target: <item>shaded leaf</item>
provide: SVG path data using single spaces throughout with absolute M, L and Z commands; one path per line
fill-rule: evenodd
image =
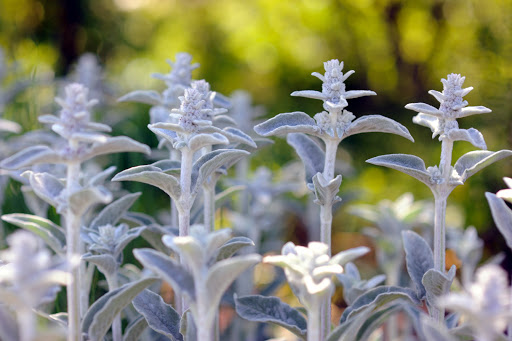
M 169 231 L 157 225 L 149 225 L 142 231 L 141 236 L 156 250 L 161 252 L 165 254 L 169 254 L 173 251 L 165 245 L 162 241 L 163 236 L 169 233 Z
M 457 160 L 454 166 L 455 170 L 461 176 L 463 183 L 470 177 L 479 171 L 493 163 L 511 155 L 512 155 L 512 151 L 508 150 L 502 150 L 497 152 L 487 151 L 472 151 L 465 154 Z
M 290 113 L 282 113 L 254 127 L 255 132 L 264 137 L 276 135 L 283 135 L 289 133 L 304 133 L 316 135 L 320 132 L 320 128 L 316 124 L 315 120 L 305 113 L 301 112 L 294 112 Z
M 114 258 L 114 257 L 109 254 L 94 255 L 90 253 L 87 253 L 82 256 L 82 259 L 91 263 L 95 264 L 102 273 L 106 276 L 114 274 L 117 270 L 119 266 L 118 262 Z
M 179 329 L 180 325 L 180 315 L 168 304 L 166 304 L 161 296 L 146 289 L 139 294 L 133 301 L 133 305 L 138 312 L 144 316 L 150 328 L 159 333 L 168 337 L 173 341 L 183 341 L 183 337 L 180 333 Z
M 183 314 L 181 319 L 180 328 L 180 333 L 184 336 L 184 340 L 187 341 L 197 341 L 197 329 L 191 312 L 188 308 Z
M 432 250 L 425 240 L 418 234 L 412 231 L 403 231 L 402 234 L 403 242 L 406 255 L 406 260 L 407 270 L 416 287 L 418 295 L 418 298 L 422 299 L 425 296 L 426 292 L 425 288 L 422 282 L 423 277 L 428 270 L 434 268 L 434 259 Z
M 364 341 L 369 340 L 371 334 L 378 328 L 383 325 L 384 322 L 394 314 L 398 313 L 402 308 L 402 304 L 398 304 L 376 311 L 368 317 L 359 329 L 359 331 L 356 337 L 356 340 L 360 340 Z
M 86 182 L 87 186 L 99 186 L 104 184 L 117 168 L 115 166 L 111 166 L 106 169 L 95 175 Z
M 151 151 L 147 145 L 140 143 L 128 137 L 124 136 L 120 136 L 116 137 L 109 137 L 106 143 L 95 145 L 92 146 L 89 152 L 79 160 L 84 161 L 96 156 L 123 152 L 137 152 L 144 153 L 149 155 Z
M 125 333 L 124 331 L 123 341 L 138 341 L 140 337 L 145 330 L 148 326 L 148 324 L 146 320 L 143 316 L 139 316 L 139 317 L 129 324 L 126 328 Z
M 427 301 L 430 306 L 435 306 L 435 303 L 438 298 L 448 293 L 456 273 L 456 266 L 452 264 L 452 266 L 447 274 L 442 273 L 438 270 L 434 269 L 429 269 L 424 275 L 422 279 L 423 286 L 426 290 L 426 295 Z
M 143 166 L 138 166 L 130 168 L 119 173 L 111 181 L 136 181 L 152 185 L 162 190 L 175 200 L 178 200 L 181 194 L 181 187 L 179 181 L 175 176 L 163 173 L 161 169 L 150 165 Z
M 234 127 L 228 127 L 223 129 L 223 132 L 229 140 L 229 142 L 233 143 L 235 142 L 245 144 L 253 148 L 257 148 L 256 144 L 251 137 L 239 129 Z
M 485 195 L 489 204 L 494 222 L 502 235 L 504 237 L 508 247 L 512 250 L 512 211 L 507 205 L 504 200 L 498 197 L 494 194 L 487 192 L 486 191 Z
M 38 197 L 53 206 L 59 208 L 58 198 L 61 194 L 65 187 L 63 183 L 58 179 L 54 176 L 48 173 L 35 173 L 31 171 L 25 171 L 22 175 L 28 178 L 31 187 Z
M 237 251 L 246 246 L 255 246 L 254 242 L 250 239 L 246 237 L 234 237 L 226 242 L 226 243 L 219 248 L 217 254 L 216 258 L 216 262 L 226 259 L 234 255 Z
M 333 330 L 327 335 L 326 341 L 354 341 L 360 329 L 363 324 L 368 318 L 372 313 L 375 308 L 375 304 L 370 304 L 356 316 L 354 318 L 348 319 L 342 322 Z
M 259 295 L 244 296 L 239 298 L 235 295 L 235 309 L 239 316 L 250 321 L 266 323 L 273 323 L 288 329 L 296 335 L 302 338 L 307 334 L 307 322 L 303 315 L 298 310 L 293 308 L 276 297 L 267 297 Z
M 151 90 L 135 90 L 119 98 L 117 102 L 136 102 L 148 104 L 155 106 L 156 105 L 160 105 L 162 102 L 161 96 L 158 92 Z
M 20 340 L 16 321 L 9 311 L 8 311 L 6 307 L 0 304 L 0 339 L 6 341 L 16 341 Z
M 340 186 L 342 181 L 342 176 L 338 174 L 335 178 L 328 182 L 324 177 L 322 173 L 317 173 L 312 179 L 313 181 L 315 197 L 316 197 L 315 203 L 326 206 L 331 206 L 335 203 L 341 200 L 337 195 Z
M 98 299 L 89 309 L 83 318 L 82 327 L 82 332 L 86 333 L 91 341 L 102 341 L 110 327 L 115 317 L 143 290 L 150 285 L 157 281 L 155 278 L 147 278 L 134 282 L 128 283 L 117 289 L 114 289 Z
M 430 187 L 431 185 L 431 176 L 427 171 L 423 160 L 417 156 L 405 154 L 390 154 L 386 155 L 378 156 L 365 161 L 375 165 L 382 166 L 398 170 L 415 178 Z
M 304 165 L 306 174 L 306 183 L 313 183 L 313 176 L 318 173 L 322 173 L 323 171 L 325 159 L 325 154 L 322 148 L 318 144 L 305 134 L 297 133 L 288 134 L 287 139 L 288 144 L 292 146 L 302 161 Z
M 11 170 L 19 169 L 37 164 L 44 163 L 65 163 L 65 160 L 60 156 L 51 148 L 47 146 L 41 145 L 35 145 L 22 150 L 19 152 L 5 159 L 0 162 L 0 168 Z
M 112 199 L 112 194 L 107 190 L 103 187 L 87 187 L 75 192 L 70 195 L 69 200 L 69 206 L 73 212 L 77 216 L 81 216 L 90 208 L 94 205 L 101 203 L 105 204 L 109 203 Z
M 96 215 L 89 226 L 92 229 L 97 230 L 99 226 L 108 225 L 106 224 L 116 225 L 123 216 L 133 204 L 141 194 L 141 192 L 137 192 L 139 193 L 128 194 L 122 197 L 111 203 L 102 209 L 101 212 Z
M 413 138 L 410 134 L 407 128 L 401 124 L 389 118 L 379 115 L 366 115 L 368 116 L 363 116 L 357 119 L 349 125 L 344 134 L 343 138 L 356 134 L 372 132 L 390 133 L 398 135 L 403 137 L 413 142 L 415 142 Z

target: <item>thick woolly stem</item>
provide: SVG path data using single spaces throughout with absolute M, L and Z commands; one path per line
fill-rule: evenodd
M 204 205 L 204 209 L 203 213 L 204 217 L 204 226 L 207 232 L 212 232 L 215 228 L 215 184 L 206 183 L 203 187 Z
M 119 314 L 115 316 L 112 326 L 112 335 L 113 341 L 122 341 L 122 334 L 121 315 Z M 117 270 L 116 272 L 106 275 L 106 278 L 109 289 L 109 291 L 111 291 L 118 288 Z
M 323 334 L 322 319 L 322 315 L 320 309 L 308 309 L 307 332 L 307 341 L 321 341 L 325 339 L 325 337 Z

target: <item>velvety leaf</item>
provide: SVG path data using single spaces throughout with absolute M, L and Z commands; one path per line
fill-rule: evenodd
M 254 242 L 250 239 L 246 237 L 234 237 L 228 241 L 218 249 L 218 252 L 216 258 L 216 262 L 229 258 L 242 248 L 248 246 L 255 246 Z
M 99 226 L 108 225 L 106 224 L 116 225 L 123 216 L 133 204 L 141 194 L 141 192 L 136 193 L 128 194 L 116 200 L 105 207 L 94 218 L 89 226 L 92 229 L 97 230 Z
M 196 195 L 200 187 L 205 180 L 217 170 L 225 165 L 250 154 L 248 152 L 240 150 L 222 149 L 218 149 L 202 156 L 194 164 L 192 169 L 191 190 Z
M 443 117 L 443 113 L 438 109 L 430 105 L 423 103 L 410 103 L 405 106 L 406 109 L 412 110 L 421 113 L 432 115 L 438 117 Z
M 418 298 L 422 299 L 426 293 L 425 288 L 422 283 L 423 275 L 430 269 L 434 268 L 434 259 L 432 250 L 425 240 L 418 234 L 412 231 L 403 231 L 402 234 L 403 242 L 406 255 L 406 260 L 407 270 L 416 287 L 418 295 Z
M 9 312 L 5 306 L 0 305 L 0 339 L 4 341 L 16 341 L 20 340 L 16 321 L 12 315 Z
M 35 145 L 22 150 L 19 152 L 5 159 L 0 162 L 0 168 L 11 170 L 19 169 L 37 164 L 44 163 L 63 163 L 65 162 L 63 158 L 57 154 L 54 150 L 47 146 L 41 145 Z
M 195 287 L 193 278 L 189 272 L 181 265 L 177 263 L 168 256 L 160 252 L 149 249 L 137 249 L 133 251 L 134 256 L 147 268 L 153 271 L 165 281 L 170 283 L 174 289 L 182 292 L 189 296 L 193 300 L 195 300 Z
M 89 152 L 81 158 L 81 161 L 84 161 L 96 156 L 123 152 L 137 152 L 144 153 L 149 155 L 151 151 L 147 145 L 140 143 L 128 137 L 124 136 L 119 136 L 117 137 L 109 137 L 106 143 L 95 145 L 91 148 Z
M 429 115 L 420 113 L 413 117 L 413 123 L 424 126 L 430 128 L 433 134 L 432 137 L 433 138 L 441 132 L 441 123 L 439 118 Z
M 316 124 L 315 120 L 305 113 L 301 112 L 293 112 L 291 113 L 282 113 L 254 127 L 255 132 L 262 136 L 268 137 L 266 136 L 283 135 L 289 133 L 305 133 L 315 135 L 319 133 L 320 129 Z
M 381 307 L 390 302 L 401 300 L 405 300 L 409 303 L 416 304 L 420 302 L 416 299 L 416 295 L 414 291 L 410 289 L 393 286 L 382 286 L 369 290 L 358 298 L 356 300 L 352 305 L 345 309 L 340 320 L 340 324 L 344 322 L 348 319 L 362 311 L 367 307 L 371 305 L 375 308 Z
M 421 319 L 421 323 L 423 334 L 426 340 L 447 341 L 455 341 L 459 339 L 451 335 L 445 326 L 441 324 L 441 325 L 427 316 L 423 316 Z
M 129 324 L 126 328 L 125 333 L 124 331 L 123 341 L 139 341 L 139 339 L 142 334 L 148 326 L 148 324 L 146 320 L 143 316 L 139 316 L 139 317 Z
M 175 176 L 163 173 L 161 169 L 150 165 L 138 166 L 130 168 L 117 174 L 111 181 L 136 181 L 152 185 L 162 190 L 175 200 L 178 200 L 181 194 L 181 187 L 179 181 Z
M 426 290 L 426 295 L 427 301 L 430 306 L 435 306 L 435 303 L 438 298 L 448 293 L 456 273 L 456 267 L 457 266 L 453 265 L 447 274 L 442 273 L 438 270 L 434 269 L 429 269 L 424 275 L 422 279 L 423 286 Z
M 361 247 L 352 248 L 338 253 L 332 257 L 330 263 L 338 264 L 342 266 L 370 252 L 370 248 L 363 246 L 359 246 Z
M 162 237 L 169 232 L 160 226 L 156 225 L 149 225 L 142 231 L 141 235 L 154 249 L 161 252 L 165 254 L 169 254 L 173 251 L 162 242 Z
M 115 166 L 112 166 L 95 175 L 86 181 L 88 187 L 89 186 L 97 186 L 104 185 L 114 172 L 115 172 L 116 168 Z
M 13 133 L 20 133 L 22 129 L 22 128 L 18 123 L 0 118 L 0 131 L 3 131 Z
M 111 255 L 107 254 L 95 255 L 87 253 L 82 256 L 82 259 L 91 263 L 95 264 L 102 273 L 106 276 L 114 274 L 117 270 L 119 266 L 118 262 Z
M 386 155 L 378 156 L 365 161 L 375 165 L 382 166 L 398 170 L 413 177 L 431 187 L 431 178 L 430 174 L 426 171 L 425 165 L 422 159 L 416 156 L 405 154 L 390 154 Z
M 326 206 L 332 206 L 336 202 L 341 200 L 337 195 L 340 186 L 342 181 L 342 176 L 338 175 L 333 179 L 331 181 L 327 182 L 322 173 L 318 173 L 312 178 L 313 182 L 315 195 L 316 198 L 315 203 Z
M 22 175 L 28 178 L 31 187 L 36 195 L 43 200 L 53 206 L 59 208 L 58 198 L 61 193 L 64 189 L 64 184 L 58 179 L 54 176 L 48 173 L 35 173 L 31 171 L 25 171 Z
M 313 90 L 302 90 L 300 91 L 295 91 L 291 93 L 291 96 L 303 97 L 308 98 L 322 100 L 326 100 L 326 96 L 321 92 Z
M 77 216 L 81 216 L 90 208 L 94 205 L 101 203 L 104 204 L 108 204 L 112 199 L 112 195 L 109 191 L 102 187 L 87 187 L 75 192 L 69 196 L 69 206 L 73 212 Z
M 503 237 L 504 237 L 508 247 L 512 250 L 512 211 L 507 205 L 504 200 L 498 197 L 494 194 L 487 192 L 485 195 L 489 204 L 491 210 L 492 216 L 496 225 Z
M 253 148 L 257 148 L 256 144 L 251 137 L 239 129 L 234 127 L 228 127 L 223 129 L 223 132 L 227 138 L 228 138 L 231 143 L 236 143 L 234 142 L 245 144 Z
M 461 176 L 463 183 L 470 177 L 479 171 L 493 163 L 511 155 L 512 155 L 512 151 L 508 150 L 502 150 L 497 152 L 487 151 L 472 151 L 465 154 L 457 160 L 454 166 L 455 170 Z
M 162 171 L 168 174 L 172 172 L 179 172 L 181 168 L 181 163 L 180 161 L 172 160 L 160 160 L 152 164 L 152 166 L 160 168 Z
M 194 152 L 203 147 L 221 144 L 227 145 L 230 141 L 226 137 L 218 133 L 214 133 L 212 134 L 197 134 L 192 137 L 189 142 L 188 145 L 192 152 Z
M 138 312 L 143 315 L 148 323 L 149 327 L 159 333 L 168 337 L 173 341 L 183 341 L 183 337 L 180 333 L 179 329 L 180 325 L 180 315 L 173 309 L 171 305 L 165 303 L 161 296 L 146 289 L 139 294 L 133 301 L 133 305 Z
M 357 335 L 355 340 L 365 341 L 370 339 L 370 335 L 378 328 L 382 326 L 387 319 L 388 319 L 394 314 L 398 313 L 402 308 L 402 304 L 397 304 L 380 310 L 378 310 L 371 314 L 362 325 Z
M 166 235 L 162 237 L 163 243 L 170 248 L 175 252 L 178 253 L 182 261 L 185 262 L 185 266 L 193 273 L 195 270 L 199 271 L 203 266 L 203 265 L 208 259 L 204 259 L 206 252 L 203 245 L 196 238 L 189 236 L 185 236 L 178 238 L 170 235 Z
M 58 254 L 65 254 L 66 237 L 63 229 L 59 226 L 55 224 L 50 220 L 33 215 L 27 214 L 13 214 L 2 215 L 2 220 L 24 229 L 28 230 L 42 238 L 48 246 Z
M 404 137 L 413 142 L 415 142 L 413 138 L 410 134 L 407 128 L 401 124 L 389 118 L 379 115 L 366 115 L 368 116 L 363 116 L 353 121 L 345 132 L 343 138 L 351 135 L 363 133 L 374 132 L 390 133 L 398 135 Z
M 487 148 L 485 141 L 482 134 L 477 130 L 473 128 L 468 129 L 452 129 L 448 134 L 448 138 L 454 141 L 465 141 L 469 142 L 478 148 L 486 150 Z
M 266 323 L 273 323 L 283 327 L 289 330 L 301 338 L 305 337 L 307 330 L 307 321 L 299 311 L 293 308 L 276 297 L 268 297 L 257 295 L 246 296 L 238 298 L 235 294 L 235 309 L 239 316 L 250 321 Z
M 180 328 L 180 332 L 184 337 L 184 341 L 197 341 L 197 330 L 192 314 L 188 308 L 183 314 L 181 319 Z
M 483 106 L 468 106 L 461 109 L 461 114 L 458 115 L 458 118 L 460 118 L 472 115 L 479 114 L 490 113 L 492 110 Z
M 373 312 L 375 308 L 375 304 L 368 304 L 356 317 L 348 319 L 342 322 L 333 330 L 327 335 L 326 341 L 354 341 L 361 327 L 367 320 Z
M 143 290 L 150 285 L 157 281 L 155 278 L 145 278 L 138 281 L 126 284 L 119 288 L 111 291 L 99 298 L 89 309 L 85 315 L 82 322 L 82 332 L 86 333 L 91 341 L 102 341 L 110 327 L 115 317 Z
M 304 165 L 306 173 L 306 183 L 312 183 L 313 181 L 312 177 L 318 173 L 322 173 L 323 171 L 325 159 L 325 154 L 322 148 L 318 144 L 305 134 L 297 133 L 288 134 L 287 139 L 288 144 L 292 146 L 302 161 Z
M 136 102 L 148 104 L 155 106 L 156 105 L 160 105 L 162 102 L 161 96 L 158 92 L 151 90 L 137 90 L 129 93 L 119 98 L 117 102 Z
M 378 95 L 373 91 L 367 90 L 350 90 L 345 92 L 345 99 L 351 99 L 366 96 Z M 346 72 L 345 75 L 347 74 Z

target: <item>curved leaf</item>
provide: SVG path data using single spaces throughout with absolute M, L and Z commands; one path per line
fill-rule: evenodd
M 417 156 L 405 154 L 390 154 L 386 155 L 378 156 L 365 161 L 372 164 L 386 167 L 398 170 L 415 178 L 430 187 L 431 185 L 431 176 L 427 171 L 423 160 Z
M 454 141 L 465 141 L 469 142 L 476 147 L 484 150 L 488 148 L 487 147 L 484 139 L 482 134 L 477 130 L 473 128 L 468 129 L 452 129 L 448 134 L 448 138 Z
M 370 248 L 363 246 L 359 246 L 361 247 L 357 247 L 342 251 L 338 253 L 332 257 L 330 263 L 338 264 L 342 266 L 370 252 Z
M 147 145 L 140 143 L 128 137 L 124 136 L 119 136 L 117 137 L 109 137 L 105 143 L 94 145 L 92 147 L 84 156 L 80 158 L 80 161 L 85 161 L 93 157 L 106 154 L 110 154 L 124 152 L 135 152 L 144 153 L 149 155 L 151 151 Z
M 223 129 L 223 134 L 228 138 L 231 143 L 237 142 L 240 143 L 245 144 L 253 148 L 257 148 L 257 146 L 253 139 L 248 135 L 239 129 L 234 127 L 228 127 Z
M 357 98 L 365 96 L 370 96 L 377 95 L 374 91 L 368 90 L 350 90 L 345 92 L 345 99 L 350 99 Z M 345 76 L 349 73 L 348 72 L 344 74 L 346 75 Z
M 5 159 L 0 162 L 0 168 L 11 170 L 19 169 L 37 164 L 44 163 L 65 163 L 65 160 L 60 156 L 51 148 L 47 146 L 41 145 L 35 145 L 22 150 L 19 152 Z
M 91 263 L 95 264 L 102 273 L 106 276 L 114 274 L 117 270 L 119 266 L 118 262 L 112 256 L 108 254 L 94 255 L 87 253 L 82 256 L 82 259 Z
M 504 200 L 498 197 L 494 194 L 487 192 L 485 195 L 488 201 L 489 205 L 491 209 L 492 216 L 496 225 L 503 237 L 504 237 L 508 247 L 512 250 L 512 211 L 507 205 Z
M 58 179 L 54 176 L 48 173 L 35 173 L 31 171 L 25 171 L 21 176 L 27 177 L 32 188 L 36 195 L 46 202 L 53 206 L 59 208 L 60 204 L 58 198 L 61 194 L 65 187 L 63 183 Z
M 70 195 L 69 200 L 69 206 L 73 212 L 77 216 L 81 216 L 90 208 L 94 205 L 101 203 L 108 204 L 112 199 L 112 194 L 107 190 L 103 187 L 87 187 L 75 192 Z
M 435 306 L 435 303 L 438 298 L 448 293 L 455 276 L 456 272 L 456 266 L 453 264 L 448 273 L 442 273 L 438 270 L 434 269 L 429 269 L 424 275 L 422 279 L 423 286 L 426 290 L 426 295 L 427 301 L 430 306 Z
M 246 237 L 234 237 L 229 240 L 223 245 L 218 249 L 217 255 L 215 261 L 217 262 L 230 257 L 243 247 L 250 246 L 255 246 L 254 242 L 250 239 Z
M 95 217 L 90 224 L 89 227 L 91 229 L 97 230 L 99 226 L 108 225 L 106 224 L 116 225 L 118 222 L 133 204 L 141 194 L 141 192 L 136 193 L 128 194 L 122 197 L 111 203 L 102 209 Z
M 303 97 L 308 98 L 322 100 L 326 100 L 327 98 L 323 93 L 318 91 L 312 90 L 303 90 L 299 91 L 295 91 L 291 93 L 291 96 Z
M 512 151 L 508 150 L 502 150 L 497 152 L 487 151 L 476 151 L 468 152 L 458 159 L 454 166 L 455 170 L 461 176 L 463 183 L 470 177 L 479 171 L 493 163 L 511 155 L 512 155 Z
M 385 322 L 392 315 L 399 312 L 402 308 L 402 304 L 396 304 L 381 310 L 376 311 L 368 317 L 360 328 L 358 333 L 355 339 L 363 341 L 369 340 L 371 334 Z
M 299 311 L 293 308 L 276 297 L 268 297 L 257 295 L 246 296 L 238 298 L 235 293 L 235 308 L 238 315 L 243 318 L 250 321 L 266 323 L 273 323 L 285 328 L 302 338 L 307 334 L 307 321 Z
M 160 105 L 162 102 L 161 96 L 158 92 L 151 90 L 135 90 L 119 98 L 117 102 L 136 102 L 148 104 L 155 106 L 156 105 Z
M 428 270 L 434 268 L 434 259 L 432 250 L 425 240 L 418 234 L 412 231 L 403 231 L 402 234 L 403 242 L 406 255 L 406 260 L 407 270 L 416 287 L 418 295 L 418 298 L 422 299 L 425 296 L 426 292 L 425 288 L 422 282 L 423 277 Z
M 168 304 L 166 304 L 161 296 L 146 289 L 139 294 L 133 301 L 134 308 L 146 319 L 150 328 L 159 333 L 168 337 L 173 341 L 183 341 L 183 337 L 180 333 L 179 329 L 180 325 L 180 315 Z
M 403 137 L 413 142 L 415 142 L 413 138 L 410 134 L 407 128 L 401 124 L 389 118 L 379 115 L 366 115 L 368 116 L 363 116 L 353 121 L 345 131 L 343 138 L 356 134 L 372 132 L 392 133 Z
M 278 135 L 283 135 L 289 133 L 304 133 L 316 135 L 320 132 L 320 128 L 316 124 L 315 120 L 305 113 L 301 112 L 294 112 L 290 113 L 282 113 L 254 127 L 255 132 L 264 137 Z
M 208 146 L 216 145 L 221 144 L 227 145 L 230 141 L 226 137 L 218 133 L 214 133 L 212 134 L 196 134 L 189 140 L 188 145 L 191 151 L 194 152 L 201 148 Z
M 126 284 L 119 288 L 111 291 L 98 299 L 89 309 L 85 315 L 82 324 L 82 332 L 86 333 L 91 341 L 102 341 L 110 327 L 115 317 L 143 290 L 158 280 L 154 278 L 146 278 L 138 281 Z
M 324 205 L 331 206 L 335 203 L 341 200 L 337 195 L 340 186 L 342 181 L 342 177 L 341 174 L 336 176 L 335 178 L 328 182 L 324 177 L 322 173 L 317 173 L 312 179 L 313 181 L 315 197 L 316 197 L 315 202 L 320 205 Z
M 148 326 L 148 324 L 146 320 L 143 316 L 139 316 L 139 317 L 127 326 L 125 332 L 124 331 L 123 341 L 139 341 L 139 339 L 142 334 Z
M 287 140 L 288 144 L 292 146 L 302 161 L 304 165 L 306 173 L 306 183 L 313 183 L 313 176 L 318 173 L 322 173 L 323 171 L 325 159 L 325 153 L 321 147 L 314 141 L 306 135 L 301 133 L 291 133 L 287 135 Z
M 417 112 L 426 114 L 438 117 L 443 117 L 443 113 L 438 109 L 432 106 L 425 103 L 410 103 L 405 106 L 406 109 L 412 110 Z
M 433 134 L 432 137 L 433 138 L 439 134 L 440 134 L 441 130 L 441 126 L 440 119 L 434 116 L 421 113 L 420 113 L 413 117 L 413 123 L 424 126 L 430 128 Z
M 150 165 L 143 166 L 138 166 L 130 168 L 119 173 L 111 181 L 136 181 L 152 185 L 162 190 L 175 200 L 178 200 L 181 194 L 181 187 L 178 179 L 172 175 L 163 173 L 161 169 Z
M 492 110 L 483 106 L 468 106 L 461 109 L 461 114 L 458 115 L 458 118 L 460 118 L 472 115 L 479 114 L 483 114 L 492 112 Z
M 27 214 L 8 214 L 2 216 L 2 220 L 24 229 L 29 230 L 43 239 L 48 246 L 58 254 L 64 254 L 65 252 L 66 238 L 64 230 L 59 226 L 55 224 L 50 220 L 33 215 Z

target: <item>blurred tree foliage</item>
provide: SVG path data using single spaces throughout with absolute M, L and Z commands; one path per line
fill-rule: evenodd
M 417 141 L 413 144 L 395 136 L 368 134 L 349 138 L 342 144 L 352 158 L 355 175 L 344 179 L 341 191 L 359 190 L 358 202 L 375 203 L 385 198 L 394 199 L 409 190 L 419 199 L 430 198 L 430 193 L 413 179 L 399 173 L 365 164 L 364 160 L 384 153 L 408 153 L 421 156 L 429 166 L 439 163 L 440 143 L 431 139 L 429 129 L 411 124 L 414 113 L 404 109 L 404 105 L 411 102 L 438 103 L 426 93 L 430 89 L 442 90 L 440 79 L 453 72 L 467 76 L 465 85 L 476 89 L 466 97 L 471 105 L 483 105 L 492 109 L 494 114 L 468 118 L 462 122 L 464 129 L 473 126 L 482 131 L 490 150 L 512 149 L 512 92 L 512 0 L 416 0 L 406 1 L 384 0 L 306 0 L 286 1 L 264 0 L 90 0 L 0 0 L 0 46 L 5 49 L 10 60 L 16 60 L 26 76 L 55 72 L 56 77 L 64 76 L 83 52 L 92 52 L 98 55 L 117 96 L 135 89 L 161 88 L 161 82 L 150 77 L 151 72 L 167 72 L 166 58 L 173 59 L 176 52 L 188 51 L 201 66 L 193 77 L 210 81 L 213 89 L 227 95 L 238 89 L 245 89 L 252 93 L 256 104 L 264 104 L 269 117 L 281 112 L 301 110 L 313 115 L 321 109 L 318 101 L 288 96 L 294 90 L 319 89 L 321 83 L 309 74 L 314 71 L 322 72 L 324 61 L 335 58 L 345 61 L 346 68 L 357 71 L 347 82 L 348 89 L 372 89 L 379 96 L 352 100 L 348 108 L 357 115 L 377 113 L 391 117 L 407 126 Z M 450 220 L 463 225 L 473 224 L 482 232 L 496 234 L 484 196 L 485 191 L 495 192 L 505 186 L 500 178 L 512 175 L 511 160 L 505 160 L 479 174 L 453 193 L 451 203 L 463 206 L 463 214 L 451 216 Z M 39 89 L 29 92 L 6 110 L 5 115 L 21 123 L 27 128 L 35 125 L 35 117 L 42 112 L 52 110 L 53 91 Z M 154 146 L 156 142 L 145 128 L 148 118 L 146 105 L 112 104 L 112 109 L 125 115 L 115 129 Z M 264 163 L 274 169 L 296 157 L 287 144 L 281 142 L 258 153 L 252 166 Z M 337 231 L 355 229 L 363 223 L 341 211 L 335 223 Z M 455 144 L 454 159 L 473 148 L 469 144 Z

